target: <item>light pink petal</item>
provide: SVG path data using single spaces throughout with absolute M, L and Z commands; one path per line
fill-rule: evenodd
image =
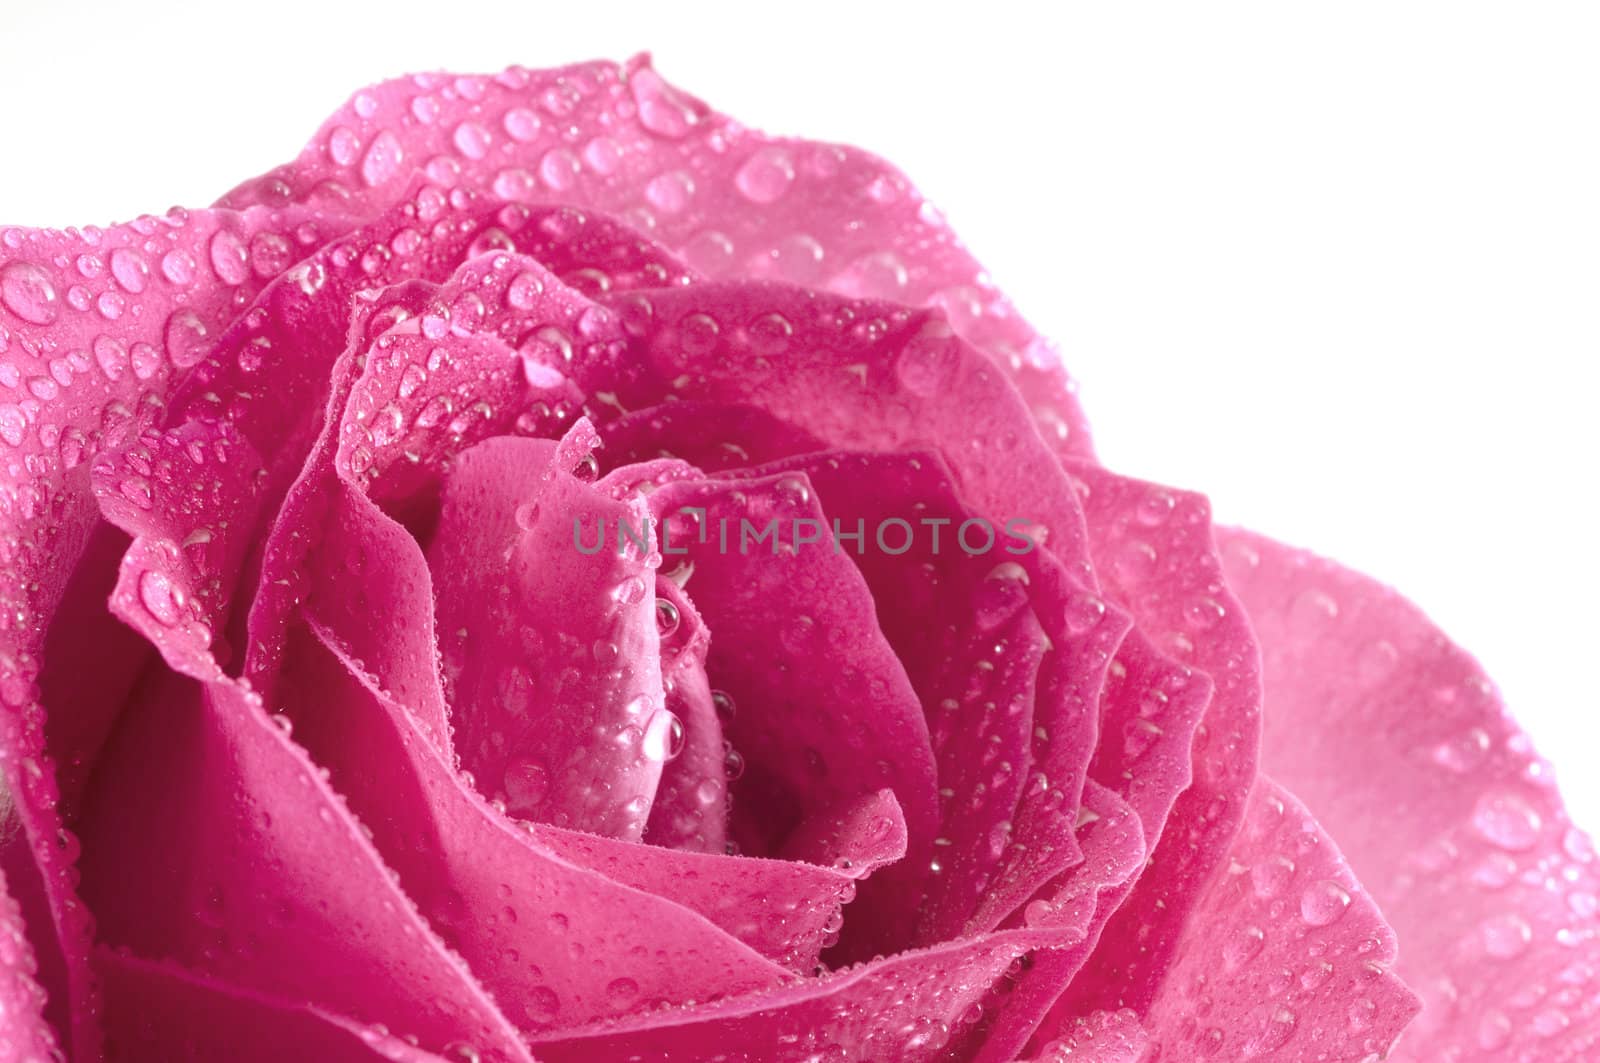
M 1157 650 L 1206 675 L 1214 685 L 1210 704 L 1193 735 L 1192 782 L 1175 802 L 1150 866 L 1121 910 L 1113 917 L 1090 964 L 1069 990 L 1063 1006 L 1075 1013 L 1129 1006 L 1142 1013 L 1159 992 L 1174 948 L 1201 885 L 1223 868 L 1227 848 L 1243 817 L 1246 796 L 1254 781 L 1260 705 L 1258 650 L 1242 611 L 1227 588 L 1212 539 L 1208 504 L 1203 497 L 1121 477 L 1093 465 L 1077 462 L 1069 470 L 1080 483 L 1091 548 L 1108 597 L 1131 613 L 1140 632 Z
M 1495 689 L 1474 660 L 1448 640 L 1417 608 L 1393 591 L 1333 563 L 1243 531 L 1222 532 L 1228 573 L 1262 641 L 1266 695 L 1263 765 L 1301 796 L 1335 837 L 1399 936 L 1398 972 L 1421 996 L 1425 1006 L 1391 1059 L 1576 1061 L 1593 1058 L 1600 1040 L 1595 979 L 1600 966 L 1600 936 L 1596 922 L 1600 882 L 1589 837 L 1568 819 L 1548 766 L 1507 714 Z
M 744 849 L 756 855 L 769 855 L 796 826 L 850 798 L 890 788 L 903 808 L 909 834 L 908 861 L 930 860 L 938 817 L 934 762 L 922 709 L 903 667 L 879 631 L 872 593 L 848 557 L 815 545 L 778 549 L 777 536 L 792 540 L 798 518 L 821 530 L 826 519 L 804 474 L 790 473 L 753 480 L 669 484 L 648 497 L 653 514 L 666 524 L 663 565 L 693 565 L 684 587 L 712 633 L 707 668 L 712 683 L 729 694 L 738 709 L 725 731 L 746 768 L 734 788 L 733 833 Z M 909 913 L 881 909 L 866 892 L 850 915 L 862 914 L 846 931 L 888 941 Z M 772 525 L 766 543 L 740 550 L 747 521 L 752 533 Z M 703 511 L 698 523 L 686 512 L 685 507 Z M 773 602 L 783 602 L 781 614 L 773 616 Z
M 1383 1057 L 1418 1007 L 1418 1000 L 1393 972 L 1396 937 L 1327 834 L 1293 796 L 1263 776 L 1249 797 L 1243 826 L 1228 851 L 1224 870 L 1197 892 L 1162 986 L 1143 1021 L 1162 1058 L 1275 1059 L 1319 1058 L 1349 1060 Z
M 1086 425 L 1054 351 L 1020 318 L 934 209 L 896 168 L 856 148 L 766 136 L 720 114 L 664 81 L 641 55 L 622 67 L 603 61 L 538 72 L 513 68 L 493 77 L 428 76 L 390 81 L 365 90 L 327 121 L 295 162 L 233 191 L 223 202 L 279 204 L 333 197 L 372 214 L 395 199 L 409 170 L 420 169 L 458 195 L 503 197 L 595 208 L 617 215 L 712 278 L 754 277 L 944 309 L 961 334 L 1001 362 L 1064 453 L 1090 454 Z
M 456 773 L 408 715 L 326 641 L 326 631 L 291 640 L 286 691 L 297 706 L 295 732 L 347 799 L 431 925 L 455 948 L 519 1026 L 530 1031 L 568 1026 L 631 1012 L 661 1001 L 680 1002 L 779 984 L 788 974 L 689 908 L 587 869 L 489 805 L 466 776 Z M 640 949 L 655 962 L 639 963 Z
M 486 1058 L 527 1059 L 519 1037 L 482 989 L 428 927 L 311 759 L 263 712 L 258 698 L 225 681 L 202 687 L 171 672 L 150 675 L 104 752 L 83 813 L 83 890 L 96 916 L 102 940 L 151 958 L 167 958 L 233 986 L 287 999 L 310 1000 L 363 1022 L 381 1022 L 435 1050 L 460 1039 L 475 1044 Z
M 679 752 L 664 765 L 643 839 L 652 846 L 724 854 L 727 842 L 728 788 L 726 776 L 727 753 L 718 706 L 731 704 L 724 695 L 711 690 L 705 667 L 710 635 L 696 609 L 674 581 L 658 574 L 654 582 L 658 627 L 661 632 L 662 675 L 666 706 L 683 728 Z
M 445 666 L 456 723 L 457 748 L 467 766 L 519 816 L 636 840 L 642 833 L 668 748 L 672 723 L 664 698 L 653 578 L 641 549 L 580 551 L 577 538 L 627 526 L 648 533 L 642 502 L 619 502 L 578 477 L 598 439 L 582 420 L 561 444 L 510 437 L 491 439 L 461 455 L 446 484 L 443 508 L 429 558 L 440 593 L 438 612 Z
M 316 1006 L 268 996 L 226 984 L 171 963 L 152 962 L 102 948 L 94 958 L 105 996 L 108 1057 L 114 1063 L 209 1063 L 220 1058 L 240 1063 L 280 1063 L 284 1059 L 357 1061 L 390 1060 L 400 1063 L 441 1063 L 445 1058 L 404 1042 L 380 1025 L 359 1023 Z M 470 1045 L 460 1041 L 442 1050 L 457 1059 Z

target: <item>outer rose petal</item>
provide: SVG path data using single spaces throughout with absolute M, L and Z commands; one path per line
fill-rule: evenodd
M 281 1063 L 285 1059 L 342 1061 L 389 1060 L 399 1063 L 444 1063 L 445 1057 L 422 1050 L 374 1026 L 356 1022 L 317 1007 L 269 997 L 216 981 L 169 963 L 157 963 L 102 949 L 95 956 L 106 1000 L 107 1058 L 112 1063 L 208 1063 L 223 1058 L 235 1063 Z M 445 1046 L 452 1058 L 466 1045 Z
M 609 386 L 624 411 L 659 405 L 671 395 L 681 400 L 755 406 L 837 449 L 887 451 L 934 450 L 955 473 L 963 500 L 976 512 L 1028 519 L 1044 529 L 1046 545 L 1077 579 L 1092 585 L 1083 516 L 1058 459 L 1038 433 L 1031 416 L 1005 375 L 981 352 L 962 341 L 939 314 L 878 301 L 850 300 L 783 285 L 713 283 L 603 297 L 637 341 L 621 354 L 606 353 L 578 362 L 573 373 L 590 390 Z
M 945 309 L 959 332 L 1001 362 L 1063 453 L 1090 455 L 1087 429 L 1058 358 L 999 293 L 935 210 L 897 169 L 860 149 L 763 135 L 709 109 L 705 104 L 668 84 L 639 56 L 624 66 L 597 61 L 544 72 L 512 68 L 492 78 L 424 75 L 387 82 L 360 93 L 327 122 L 295 162 L 229 193 L 228 205 L 310 198 L 334 188 L 370 213 L 394 201 L 406 169 L 417 167 L 459 191 L 597 208 L 624 218 L 713 278 L 760 277 Z
M 1145 1025 L 1163 1058 L 1363 1060 L 1383 1055 L 1418 1008 L 1417 999 L 1390 969 L 1395 957 L 1395 937 L 1328 837 L 1294 797 L 1263 776 L 1251 792 L 1242 828 L 1229 850 L 1226 869 L 1196 894 L 1161 990 L 1145 1017 Z
M 1554 1063 L 1592 1059 L 1600 1048 L 1600 999 L 1595 992 L 1600 960 L 1600 878 L 1589 838 L 1568 820 L 1546 763 L 1537 758 L 1478 665 L 1397 593 L 1338 565 L 1246 532 L 1222 531 L 1228 573 L 1261 639 L 1267 686 L 1262 758 L 1268 770 L 1292 785 L 1329 828 L 1398 933 L 1402 948 L 1396 971 L 1421 993 L 1425 1006 L 1391 1060 L 1521 1060 Z
M 83 889 L 98 918 L 102 939 L 152 957 L 165 957 L 230 984 L 283 998 L 314 1000 L 346 1015 L 414 1034 L 434 1050 L 459 1039 L 475 1044 L 487 1059 L 527 1060 L 519 1035 L 419 915 L 308 756 L 265 716 L 258 699 L 225 680 L 202 687 L 169 672 L 154 677 L 127 710 L 104 756 L 84 808 Z

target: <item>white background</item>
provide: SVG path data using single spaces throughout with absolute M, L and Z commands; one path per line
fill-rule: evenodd
M 209 202 L 240 180 L 291 158 L 337 104 L 365 83 L 416 70 L 490 71 L 652 51 L 663 74 L 755 127 L 861 144 L 899 163 L 935 202 L 1028 316 L 1061 344 L 1093 422 L 1102 459 L 1122 471 L 1207 491 L 1219 516 L 1328 553 L 1402 588 L 1483 661 L 1561 778 L 1579 820 L 1599 828 L 1600 597 L 1595 466 L 1600 246 L 1600 8 L 1585 3 L 1073 4 L 1063 15 L 989 2 L 900 13 L 866 4 L 649 5 L 425 3 L 23 3 L 0 0 L 0 223 L 87 224 Z

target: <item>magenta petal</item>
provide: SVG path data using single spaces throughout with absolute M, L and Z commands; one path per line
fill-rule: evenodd
M 1210 677 L 1157 652 L 1143 633 L 1133 628 L 1120 645 L 1101 698 L 1100 738 L 1089 775 L 1127 800 L 1139 816 L 1148 845 L 1153 849 L 1161 837 L 1176 799 L 1192 782 L 1191 750 L 1195 731 L 1214 693 Z
M 1107 922 L 1132 890 L 1150 851 L 1134 810 L 1113 791 L 1091 780 L 1085 784 L 1075 832 L 1084 860 L 1059 875 L 1036 894 L 1012 923 L 1035 927 L 1084 926 L 1083 939 L 1069 947 L 1035 952 L 1026 968 L 1000 985 L 984 1002 L 984 1017 L 969 1037 L 978 1063 L 999 1063 L 1020 1052 L 1047 1018 L 1053 1005 L 1090 956 Z M 1049 1037 L 1059 1036 L 1056 1027 L 1066 1023 L 1051 1023 Z
M 585 868 L 491 807 L 416 726 L 413 717 L 386 698 L 318 631 L 292 643 L 286 684 L 298 704 L 296 733 L 329 771 L 428 920 L 457 951 L 520 1026 L 532 1030 L 569 1026 L 640 1009 L 656 1001 L 678 1002 L 778 984 L 789 974 L 684 905 Z M 659 962 L 637 963 L 640 948 Z
M 656 519 L 667 520 L 663 564 L 693 566 L 684 587 L 712 633 L 707 669 L 713 683 L 730 694 L 738 708 L 726 731 L 747 769 L 735 788 L 734 837 L 758 856 L 773 851 L 798 824 L 855 796 L 890 788 L 901 804 L 909 830 L 908 861 L 928 860 L 937 823 L 936 771 L 923 712 L 902 665 L 880 633 L 871 592 L 849 558 L 818 545 L 778 550 L 777 536 L 793 539 L 794 520 L 809 520 L 820 530 L 827 520 L 803 474 L 792 473 L 755 480 L 669 484 L 648 497 Z M 879 911 L 856 924 L 871 934 L 888 933 L 910 913 Z M 756 531 L 774 523 L 765 544 L 743 552 L 738 544 L 746 520 Z M 673 517 L 687 507 L 701 510 L 702 542 L 686 517 Z M 773 601 L 784 603 L 782 616 L 773 619 Z M 725 550 L 720 542 L 725 530 L 734 538 Z
M 422 731 L 441 751 L 451 751 L 449 715 L 438 671 L 433 582 L 422 551 L 410 534 L 364 495 L 341 482 L 322 529 L 323 537 L 309 560 L 308 594 L 304 608 L 410 714 Z
M 1006 532 L 1004 520 L 988 520 L 996 538 L 991 551 L 967 553 L 962 526 L 975 516 L 960 503 L 949 472 L 938 458 L 921 453 L 886 455 L 831 453 L 784 461 L 773 467 L 805 471 L 833 527 L 864 536 L 858 543 L 840 537 L 840 547 L 858 566 L 879 604 L 878 621 L 913 683 L 926 713 L 938 764 L 942 802 L 938 870 L 905 880 L 901 872 L 879 878 L 906 896 L 925 893 L 914 941 L 924 944 L 997 925 L 1055 875 L 1081 859 L 1072 839 L 1083 780 L 1095 743 L 1095 704 L 1111 651 L 1126 629 L 1126 621 L 1076 584 L 1050 554 Z M 891 521 L 915 523 L 908 549 L 898 554 L 901 535 Z M 939 546 L 925 521 L 945 521 Z
M 782 1059 L 832 1058 L 927 1063 L 950 1058 L 949 1047 L 971 1028 L 984 995 L 1033 947 L 1068 947 L 1082 940 L 1082 927 L 1062 927 L 1045 930 L 1012 930 L 955 941 L 878 960 L 776 989 L 743 995 L 689 1009 L 670 1009 L 577 1031 L 563 1031 L 535 1039 L 536 1050 L 543 1063 L 584 1063 L 599 1059 L 659 1063 L 718 1058 L 770 1059 L 775 1045 L 783 1047 Z
M 474 1043 L 487 1058 L 528 1059 L 515 1030 L 424 922 L 313 762 L 264 713 L 257 698 L 224 681 L 201 688 L 171 673 L 162 673 L 129 705 L 97 772 L 84 809 L 83 888 L 105 941 L 153 958 L 166 958 L 232 985 L 287 999 L 312 1000 L 360 1021 L 384 1023 L 436 1050 L 458 1039 Z
M 234 1063 L 281 1063 L 284 1059 L 349 1061 L 390 1060 L 399 1063 L 442 1063 L 445 1057 L 422 1050 L 385 1031 L 381 1026 L 364 1024 L 288 998 L 276 999 L 220 982 L 171 963 L 154 962 L 103 949 L 95 957 L 105 996 L 109 1059 L 113 1063 L 209 1063 L 222 1058 Z M 442 1049 L 455 1058 L 469 1045 L 460 1041 Z
M 820 439 L 754 406 L 678 400 L 636 411 L 600 427 L 606 445 L 605 458 L 609 463 L 638 462 L 668 456 L 681 459 L 709 473 L 741 469 L 795 455 L 827 449 Z
M 485 195 L 603 210 L 624 218 L 713 278 L 760 277 L 946 310 L 959 333 L 1001 362 L 1063 451 L 1086 457 L 1090 451 L 1085 423 L 1055 354 L 1016 313 L 934 209 L 898 170 L 871 154 L 849 147 L 766 136 L 721 115 L 664 81 L 641 55 L 624 66 L 599 61 L 539 72 L 514 67 L 494 77 L 402 79 L 371 87 L 331 117 L 295 162 L 229 193 L 227 205 L 313 198 L 333 188 L 371 215 L 396 200 L 406 172 L 419 167 L 461 196 Z
M 429 560 L 441 589 L 438 613 L 456 723 L 457 747 L 466 765 L 519 816 L 636 840 L 642 832 L 661 772 L 670 722 L 664 699 L 652 574 L 640 552 L 581 551 L 577 537 L 620 527 L 645 528 L 647 512 L 641 502 L 619 502 L 574 476 L 598 440 L 587 421 L 580 421 L 561 445 L 512 437 L 491 439 L 461 455 L 446 485 L 442 512 Z
M 680 750 L 664 766 L 643 839 L 650 845 L 709 853 L 724 853 L 727 845 L 728 791 L 723 729 L 717 708 L 718 696 L 709 685 L 705 667 L 710 634 L 688 598 L 672 580 L 658 575 L 654 582 L 658 625 L 661 630 L 662 675 L 666 707 L 683 730 Z
M 1383 1056 L 1418 1008 L 1418 1000 L 1393 972 L 1395 936 L 1328 836 L 1294 796 L 1263 777 L 1249 796 L 1243 825 L 1228 852 L 1227 869 L 1196 894 L 1161 990 L 1145 1016 L 1145 1026 L 1163 1058 L 1300 1058 L 1359 1059 Z
M 22 923 L 22 910 L 10 893 L 4 874 L 0 873 L 0 945 L 0 1049 L 9 1050 L 9 1058 L 20 1060 L 50 1058 L 58 1052 L 56 1035 L 44 1017 L 45 993 L 36 979 L 38 967 Z M 8 795 L 0 788 L 0 820 L 9 820 L 10 811 Z
M 1130 1006 L 1141 1012 L 1158 991 L 1188 911 L 1198 895 L 1197 887 L 1222 867 L 1229 844 L 1243 816 L 1246 796 L 1255 779 L 1260 706 L 1258 649 L 1242 610 L 1227 588 L 1212 539 L 1209 506 L 1203 497 L 1117 476 L 1097 466 L 1079 462 L 1069 469 L 1084 487 L 1083 501 L 1093 554 L 1108 596 L 1131 613 L 1139 630 L 1156 649 L 1210 677 L 1213 698 L 1193 736 L 1191 785 L 1178 797 L 1150 867 L 1121 911 L 1112 919 L 1088 968 L 1069 990 L 1067 1006 L 1075 1012 Z
M 1262 763 L 1304 799 L 1329 828 L 1394 927 L 1401 945 L 1397 971 L 1423 998 L 1423 1010 L 1391 1060 L 1589 1059 L 1600 1041 L 1600 1018 L 1593 989 L 1600 951 L 1595 918 L 1600 882 L 1589 837 L 1571 823 L 1545 763 L 1507 714 L 1492 684 L 1469 655 L 1451 643 L 1418 609 L 1389 588 L 1325 560 L 1231 528 L 1221 533 L 1228 573 L 1262 641 L 1266 693 Z
M 621 356 L 598 355 L 579 368 L 579 377 L 607 382 L 625 410 L 659 405 L 671 394 L 679 400 L 754 406 L 837 449 L 888 451 L 919 449 L 937 452 L 954 472 L 964 503 L 999 522 L 1019 517 L 1043 528 L 1047 546 L 1075 577 L 1092 584 L 1082 515 L 1065 473 L 1008 379 L 984 354 L 962 341 L 939 314 L 882 302 L 850 300 L 784 285 L 711 283 L 603 298 L 623 319 L 623 328 L 642 318 L 639 341 Z
M 1130 1008 L 1117 1011 L 1099 1011 L 1086 1016 L 1073 1019 L 1057 1037 L 1042 1047 L 1038 1054 L 1018 1063 L 1144 1063 L 1150 1042 L 1137 1016 Z
M 842 921 L 841 909 L 853 899 L 857 882 L 905 855 L 905 823 L 890 791 L 855 799 L 835 817 L 814 816 L 792 835 L 781 860 L 690 852 L 622 842 L 541 825 L 533 832 L 539 843 L 574 864 L 593 869 L 615 881 L 645 892 L 660 894 L 700 914 L 763 955 L 801 974 L 812 974 L 823 948 L 836 936 Z

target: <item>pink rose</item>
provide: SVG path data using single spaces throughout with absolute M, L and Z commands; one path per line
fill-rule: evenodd
M 901 173 L 862 151 L 755 134 L 665 83 L 643 59 L 483 77 L 415 76 L 358 93 L 292 164 L 239 187 L 213 208 L 82 231 L 0 229 L 1 747 L 5 777 L 0 1032 L 6 1059 L 907 1060 L 1580 1060 L 1597 1040 L 1594 856 L 1480 671 L 1406 602 L 1359 576 L 1244 532 L 1212 529 L 1203 497 L 1120 477 L 1097 464 L 1064 370 Z

